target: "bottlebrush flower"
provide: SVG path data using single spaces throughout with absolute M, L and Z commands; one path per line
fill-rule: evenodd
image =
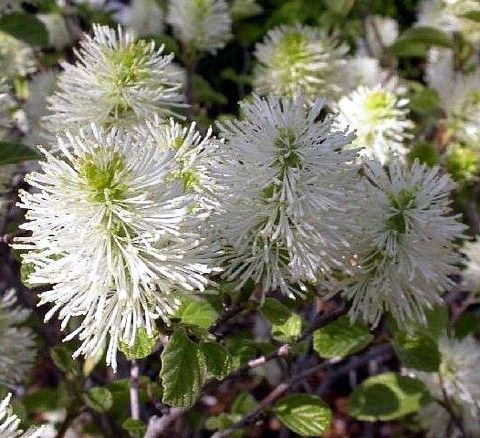
M 22 327 L 30 312 L 16 305 L 15 290 L 11 289 L 6 291 L 0 299 L 0 326 L 1 330 L 0 343 L 0 348 L 1 352 L 0 359 L 0 383 L 7 385 L 11 385 L 20 381 L 27 375 L 34 361 L 36 354 L 36 349 L 32 331 L 27 327 Z
M 352 136 L 332 129 L 332 117 L 319 117 L 325 108 L 322 100 L 316 100 L 309 110 L 303 98 L 284 99 L 271 95 L 263 99 L 255 95 L 252 103 L 245 102 L 240 105 L 244 120 L 230 121 L 220 126 L 227 143 L 219 150 L 219 162 L 215 170 L 223 210 L 215 219 L 223 248 L 223 262 L 227 279 L 238 281 L 239 288 L 250 278 L 260 286 L 263 293 L 276 289 L 291 297 L 299 291 L 297 285 L 304 290 L 306 281 L 317 282 L 321 274 L 341 265 L 341 251 L 347 244 L 350 223 L 344 207 L 348 202 L 345 189 L 351 179 L 350 166 L 346 163 L 353 159 L 353 152 L 340 149 L 351 141 Z
M 380 84 L 385 80 L 387 75 L 386 72 L 381 69 L 379 60 L 368 56 L 357 55 L 348 58 L 342 67 L 339 75 L 342 79 L 342 88 L 344 91 L 344 95 L 350 93 L 360 86 L 364 86 L 372 88 Z
M 227 3 L 223 0 L 169 0 L 168 7 L 167 21 L 172 27 L 177 38 L 186 46 L 194 50 L 203 51 L 214 53 L 225 46 L 226 42 L 231 38 L 231 20 Z
M 364 199 L 357 186 L 357 194 L 362 210 L 359 219 L 362 226 L 360 235 L 352 243 L 355 267 L 351 278 L 345 282 L 344 295 L 352 300 L 351 317 L 358 317 L 376 325 L 384 311 L 388 311 L 404 327 L 410 319 L 424 320 L 424 308 L 440 301 L 440 293 L 452 284 L 448 275 L 456 271 L 454 265 L 460 261 L 455 251 L 454 239 L 461 238 L 465 227 L 457 221 L 457 216 L 450 216 L 449 193 L 453 188 L 453 184 L 447 175 L 440 175 L 437 168 L 430 169 L 416 162 L 411 167 L 394 159 L 385 170 L 380 163 L 372 161 L 365 164 Z
M 21 227 L 32 232 L 31 237 L 18 238 L 15 247 L 28 250 L 22 260 L 32 266 L 32 272 L 27 280 L 31 284 L 54 284 L 52 288 L 40 295 L 41 304 L 54 303 L 46 317 L 48 321 L 57 311 L 64 330 L 72 316 L 82 316 L 81 325 L 66 338 L 78 336 L 82 343 L 75 355 L 97 356 L 107 342 L 107 363 L 116 369 L 116 353 L 119 342 L 133 345 L 138 327 L 144 328 L 149 336 L 153 336 L 156 318 L 166 318 L 175 309 L 177 289 L 186 294 L 196 289 L 203 291 L 208 281 L 205 276 L 210 272 L 208 250 L 201 246 L 200 238 L 188 222 L 195 200 L 183 194 L 180 183 L 170 176 L 181 169 L 172 151 L 159 149 L 153 142 L 138 141 L 130 134 L 113 129 L 107 133 L 93 125 L 87 130 L 81 130 L 78 136 L 67 133 L 65 137 L 59 139 L 59 148 L 63 156 L 56 157 L 45 151 L 46 160 L 40 164 L 42 171 L 32 173 L 25 179 L 39 191 L 32 193 L 22 192 L 20 206 L 27 209 L 27 222 Z
M 414 125 L 408 118 L 408 100 L 401 95 L 402 90 L 391 83 L 386 85 L 380 84 L 370 88 L 361 86 L 350 94 L 341 98 L 338 104 L 338 122 L 342 129 L 348 128 L 355 130 L 357 137 L 351 146 L 359 149 L 359 156 L 377 160 L 385 165 L 391 158 L 406 155 L 407 149 L 403 143 L 411 136 L 408 132 Z
M 115 18 L 121 23 L 134 32 L 138 37 L 146 37 L 160 34 L 164 32 L 164 14 L 162 9 L 156 0 L 132 0 L 129 6 L 122 5 Z
M 257 44 L 255 50 L 255 56 L 258 62 L 254 77 L 254 86 L 257 93 L 264 94 L 271 92 L 281 96 L 292 97 L 302 95 L 313 101 L 316 97 L 336 96 L 341 90 L 341 83 L 342 79 L 339 73 L 344 62 L 342 59 L 347 51 L 347 47 L 339 43 L 335 38 L 327 36 L 317 29 L 299 24 L 292 26 L 279 26 L 268 32 L 263 42 Z
M 411 371 L 415 376 L 425 383 L 433 398 L 443 402 L 446 395 L 450 405 L 455 409 L 456 413 L 463 421 L 466 428 L 475 437 L 480 433 L 480 416 L 479 411 L 480 389 L 480 375 L 478 371 L 478 364 L 480 360 L 480 345 L 473 336 L 469 335 L 462 339 L 456 339 L 445 334 L 440 337 L 438 345 L 441 356 L 441 361 L 438 373 L 431 373 L 416 371 Z M 432 402 L 420 411 L 419 420 L 429 432 L 429 436 L 441 436 L 446 430 L 451 417 L 445 408 L 437 402 Z M 458 430 L 450 436 L 461 436 Z M 456 425 L 452 423 L 452 428 L 456 430 Z M 439 412 L 443 412 L 443 420 Z M 435 434 L 438 430 L 441 434 Z M 444 429 L 440 429 L 443 425 Z
M 167 123 L 157 117 L 136 129 L 139 142 L 152 141 L 160 150 L 173 152 L 177 166 L 171 176 L 182 184 L 184 194 L 194 194 L 203 209 L 210 209 L 218 207 L 216 199 L 216 182 L 211 173 L 210 168 L 215 159 L 215 155 L 220 142 L 211 136 L 213 130 L 209 129 L 203 137 L 196 129 L 195 121 L 188 127 L 184 127 L 172 119 Z
M 399 34 L 399 27 L 397 21 L 391 18 L 375 15 L 367 16 L 365 23 L 365 39 L 370 51 L 375 57 L 380 59 L 383 54 L 384 50 L 394 43 Z
M 25 432 L 19 428 L 20 420 L 13 412 L 10 406 L 11 394 L 8 394 L 0 403 L 0 435 L 4 438 L 41 438 L 43 429 L 42 427 L 38 428 L 31 428 Z
M 57 92 L 50 99 L 50 110 L 52 114 L 45 118 L 45 125 L 51 134 L 62 132 L 67 125 L 70 129 L 88 126 L 91 122 L 104 126 L 131 126 L 156 114 L 163 116 L 174 114 L 172 111 L 182 99 L 180 91 L 182 81 L 177 69 L 171 66 L 173 55 L 162 56 L 163 47 L 157 50 L 153 42 L 149 43 L 142 40 L 137 41 L 131 31 L 125 31 L 120 27 L 116 31 L 105 26 L 93 25 L 93 37 L 87 35 L 76 54 L 78 59 L 76 64 L 63 63 L 64 72 L 59 76 Z

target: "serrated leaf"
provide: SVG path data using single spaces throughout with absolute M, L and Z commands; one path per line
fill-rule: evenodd
M 228 352 L 225 347 L 218 343 L 214 342 L 200 342 L 200 349 L 204 357 L 207 368 L 208 373 L 217 378 L 222 379 L 231 371 L 232 361 Z
M 141 359 L 146 357 L 151 354 L 156 345 L 158 337 L 157 332 L 153 333 L 153 336 L 149 337 L 147 331 L 144 327 L 138 327 L 136 333 L 135 339 L 132 346 L 129 346 L 126 342 L 120 341 L 119 344 L 119 350 L 122 351 L 128 360 Z
M 198 345 L 189 339 L 184 329 L 178 329 L 173 334 L 168 344 L 162 352 L 162 366 L 160 374 L 163 390 L 163 394 L 162 401 L 167 404 L 179 407 L 189 407 L 194 403 L 206 379 L 206 367 L 205 360 Z
M 425 336 L 397 332 L 394 337 L 393 346 L 396 353 L 401 362 L 408 367 L 411 368 L 427 372 L 437 372 L 441 361 L 441 356 L 436 343 L 432 338 Z
M 264 302 L 260 309 L 261 312 L 265 318 L 273 324 L 277 325 L 281 325 L 285 324 L 288 320 L 292 313 L 291 310 L 279 301 L 275 299 L 266 297 Z
M 350 398 L 349 407 L 349 414 L 356 419 L 363 421 L 388 421 L 397 419 L 417 411 L 430 400 L 428 391 L 424 384 L 419 380 L 414 378 L 402 376 L 397 373 L 389 372 L 366 379 L 359 387 L 357 387 L 353 392 Z
M 39 158 L 39 155 L 32 149 L 20 143 L 0 142 L 0 165 L 20 163 L 21 162 L 29 160 L 34 160 Z
M 98 412 L 106 412 L 112 407 L 113 403 L 113 399 L 112 394 L 107 388 L 101 387 L 96 387 L 89 390 L 83 394 L 83 399 L 87 405 L 92 409 Z
M 280 421 L 287 427 L 294 432 L 302 436 L 319 436 L 329 429 L 332 419 L 332 413 L 329 407 L 320 397 L 308 394 L 291 394 L 279 400 L 272 409 Z
M 48 32 L 44 24 L 37 18 L 31 14 L 20 12 L 14 12 L 0 17 L 0 31 L 7 33 L 20 40 L 35 47 L 46 47 L 49 43 L 49 37 Z
M 358 352 L 367 346 L 373 339 L 366 325 L 360 322 L 356 322 L 352 325 L 348 317 L 344 315 L 333 322 L 315 331 L 313 335 L 313 347 L 320 357 L 324 358 L 343 357 Z
M 302 326 L 302 322 L 301 318 L 298 314 L 292 313 L 284 324 L 272 324 L 272 336 L 276 339 L 283 342 L 290 342 L 300 335 Z
M 131 418 L 126 419 L 122 424 L 122 428 L 129 432 L 133 434 L 137 434 L 141 436 L 143 436 L 146 430 L 146 426 L 145 423 L 140 420 L 136 420 Z
M 70 372 L 74 371 L 75 363 L 72 357 L 71 351 L 64 345 L 62 345 L 51 348 L 50 353 L 52 359 L 55 364 L 61 371 L 66 372 Z
M 204 300 L 196 299 L 186 297 L 182 299 L 182 303 L 175 314 L 175 317 L 180 319 L 182 323 L 195 326 L 200 328 L 206 330 L 214 323 L 218 316 L 218 313 L 210 303 Z

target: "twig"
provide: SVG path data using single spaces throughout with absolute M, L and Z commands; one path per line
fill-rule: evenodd
M 177 408 L 171 408 L 169 413 L 161 417 L 157 416 L 152 416 L 149 421 L 146 432 L 144 438 L 156 438 L 161 436 L 171 424 L 177 420 L 185 411 L 185 409 Z
M 139 388 L 139 368 L 138 364 L 136 360 L 132 360 L 130 370 L 130 398 L 131 418 L 135 420 L 139 420 L 140 418 Z
M 225 322 L 241 313 L 246 307 L 244 303 L 235 303 L 223 312 L 211 326 L 210 325 L 209 332 L 214 335 L 215 335 L 218 330 Z
M 313 375 L 338 363 L 342 359 L 336 358 L 332 358 L 308 369 L 292 377 L 285 382 L 280 384 L 258 403 L 257 407 L 239 421 L 223 431 L 217 431 L 211 438 L 225 438 L 229 436 L 237 430 L 255 423 L 262 414 L 268 408 L 279 398 L 292 387 Z M 380 354 L 384 354 L 390 346 L 380 345 L 372 348 L 363 355 L 350 361 L 348 368 L 358 367 Z

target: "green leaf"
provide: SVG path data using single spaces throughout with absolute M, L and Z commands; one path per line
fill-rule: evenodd
M 401 41 L 397 40 L 389 49 L 392 54 L 398 57 L 426 57 L 429 47 L 427 44 L 417 42 L 409 40 Z
M 391 47 L 392 48 L 399 43 L 410 42 L 419 43 L 428 45 L 432 45 L 444 47 L 449 47 L 449 48 L 453 46 L 453 41 L 449 35 L 442 31 L 436 28 L 432 27 L 422 26 L 412 27 L 406 30 L 395 42 Z
M 264 317 L 273 324 L 278 325 L 282 325 L 286 323 L 292 314 L 291 310 L 279 301 L 275 299 L 271 298 L 266 298 L 260 310 Z
M 254 0 L 234 0 L 230 7 L 230 14 L 233 21 L 237 21 L 249 18 L 256 15 L 260 14 L 263 10 L 262 6 L 258 5 Z
M 437 372 L 440 365 L 441 356 L 436 343 L 432 338 L 420 335 L 397 332 L 394 337 L 393 346 L 396 353 L 401 362 L 408 367 L 411 368 L 427 372 Z
M 72 357 L 72 353 L 65 345 L 62 345 L 51 348 L 50 353 L 52 359 L 55 364 L 61 371 L 66 372 L 71 372 L 75 370 L 75 363 Z
M 461 15 L 462 17 L 476 22 L 480 22 L 480 11 L 476 10 L 471 10 Z
M 302 326 L 302 322 L 301 317 L 297 314 L 293 313 L 287 320 L 284 324 L 272 324 L 272 336 L 276 339 L 283 342 L 290 342 L 300 335 Z
M 146 357 L 151 354 L 155 347 L 157 342 L 158 336 L 155 332 L 152 337 L 149 337 L 147 332 L 144 327 L 138 327 L 136 333 L 136 335 L 133 346 L 129 346 L 126 342 L 120 341 L 119 344 L 119 350 L 122 351 L 128 360 L 141 359 Z
M 341 15 L 347 15 L 353 6 L 354 2 L 354 0 L 324 0 L 325 3 L 330 10 L 335 13 Z
M 212 305 L 208 301 L 188 297 L 182 298 L 182 303 L 181 305 L 175 314 L 175 317 L 180 319 L 182 323 L 195 326 L 207 330 L 214 322 L 218 318 L 218 313 Z
M 106 412 L 112 407 L 113 403 L 113 399 L 112 394 L 107 388 L 101 387 L 96 387 L 91 389 L 87 392 L 83 394 L 83 398 L 86 404 L 92 409 L 98 412 Z
M 283 424 L 291 430 L 301 436 L 319 436 L 329 429 L 332 418 L 332 413 L 329 407 L 320 397 L 312 395 L 311 394 L 291 394 L 281 399 L 273 406 L 272 410 Z
M 423 114 L 431 112 L 438 108 L 439 100 L 438 93 L 434 90 L 426 87 L 414 94 L 410 100 L 410 108 L 418 113 Z
M 222 379 L 231 371 L 232 361 L 228 352 L 225 347 L 218 343 L 214 342 L 200 342 L 200 349 L 205 359 L 205 362 L 207 367 L 208 373 L 217 378 Z
M 122 423 L 122 428 L 129 432 L 133 434 L 136 434 L 140 436 L 143 436 L 146 430 L 146 426 L 145 423 L 140 420 L 136 420 L 132 418 L 129 418 Z
M 455 324 L 454 329 L 455 333 L 455 337 L 461 339 L 470 334 L 476 332 L 479 327 L 479 320 L 474 314 L 470 313 L 465 313 L 459 317 Z
M 15 164 L 24 161 L 38 159 L 39 155 L 32 149 L 26 146 L 19 143 L 0 142 L 0 165 L 11 164 Z
M 44 24 L 38 19 L 34 15 L 21 12 L 14 12 L 0 17 L 0 31 L 7 33 L 22 41 L 35 47 L 46 47 L 49 43 L 49 39 L 48 32 Z
M 363 421 L 388 421 L 397 419 L 417 411 L 430 400 L 428 391 L 424 384 L 418 379 L 402 376 L 396 373 L 390 372 L 369 378 L 354 390 L 350 398 L 349 407 L 349 414 L 356 419 Z
M 247 391 L 240 391 L 233 403 L 231 409 L 231 413 L 235 414 L 244 415 L 248 414 L 251 411 L 256 408 L 258 404 L 252 395 Z
M 162 381 L 163 393 L 162 401 L 167 404 L 180 407 L 189 407 L 194 403 L 205 381 L 206 375 L 206 367 L 205 360 L 198 345 L 190 340 L 183 329 L 178 329 L 172 335 L 170 341 L 162 353 L 162 365 L 160 376 Z
M 424 164 L 430 167 L 432 167 L 438 163 L 438 153 L 436 149 L 434 144 L 426 142 L 416 144 L 409 152 L 408 157 L 411 163 L 418 159 L 420 163 Z
M 421 326 L 420 325 L 420 329 L 434 338 L 438 339 L 448 326 L 449 322 L 449 318 L 447 306 L 439 304 L 431 308 L 426 310 L 425 314 L 427 321 L 427 327 Z
M 66 385 L 61 385 L 57 388 L 43 388 L 31 393 L 26 394 L 23 398 L 23 403 L 26 409 L 30 413 L 38 412 L 53 411 L 65 407 L 68 402 L 68 395 Z
M 341 357 L 358 352 L 367 346 L 373 339 L 366 325 L 358 321 L 352 325 L 348 317 L 344 315 L 339 318 L 335 321 L 315 331 L 313 335 L 313 347 L 320 357 L 325 358 Z
M 199 75 L 194 75 L 193 80 L 193 89 L 196 99 L 200 102 L 207 102 L 222 105 L 228 104 L 227 98 L 221 93 L 217 91 L 210 85 L 206 79 Z

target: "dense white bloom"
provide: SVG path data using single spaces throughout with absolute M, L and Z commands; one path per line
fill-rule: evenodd
M 231 36 L 231 19 L 229 13 L 228 6 L 225 0 L 169 0 L 168 5 L 168 10 L 167 21 L 173 27 L 175 35 L 183 44 L 196 50 L 205 51 L 214 53 L 219 49 L 223 48 Z
M 353 137 L 332 129 L 332 118 L 328 115 L 323 121 L 318 119 L 325 108 L 322 100 L 316 100 L 309 110 L 302 98 L 284 99 L 271 95 L 264 99 L 254 95 L 252 103 L 245 102 L 240 105 L 245 118 L 240 121 L 229 121 L 220 127 L 227 143 L 219 150 L 220 162 L 216 169 L 223 211 L 217 218 L 217 226 L 224 252 L 223 259 L 228 280 L 237 280 L 240 288 L 249 278 L 258 284 L 264 293 L 278 288 L 286 295 L 293 296 L 297 291 L 296 282 L 302 289 L 306 281 L 316 282 L 321 274 L 341 265 L 340 253 L 348 238 L 349 219 L 343 212 L 347 202 L 345 190 L 350 180 L 350 166 L 345 163 L 354 159 L 351 151 L 341 150 Z
M 480 242 L 479 240 L 471 242 L 465 242 L 462 249 L 462 253 L 466 256 L 467 259 L 465 263 L 466 264 L 465 268 L 462 272 L 463 279 L 465 284 L 472 289 L 477 290 L 480 288 Z
M 460 238 L 465 227 L 450 215 L 449 193 L 453 188 L 453 184 L 447 175 L 440 175 L 438 168 L 428 168 L 415 162 L 411 167 L 394 159 L 386 169 L 376 161 L 367 162 L 364 168 L 364 194 L 357 186 L 355 193 L 362 208 L 359 218 L 363 230 L 353 244 L 354 263 L 356 267 L 351 278 L 346 281 L 344 295 L 352 301 L 351 318 L 360 317 L 376 325 L 384 311 L 388 311 L 404 327 L 410 319 L 424 320 L 424 308 L 440 301 L 440 293 L 452 283 L 448 275 L 456 271 L 453 265 L 459 262 L 459 257 L 455 252 L 454 239 Z
M 47 99 L 54 93 L 57 82 L 57 74 L 51 70 L 37 75 L 29 82 L 29 94 L 27 100 L 22 108 L 26 116 L 27 128 L 27 133 L 22 142 L 30 146 L 35 146 L 44 142 L 46 136 L 44 131 L 42 119 L 49 113 Z
M 478 139 L 480 135 L 480 69 L 478 66 L 469 74 L 454 70 L 454 56 L 451 50 L 437 50 L 430 50 L 428 64 L 426 68 L 426 80 L 430 87 L 438 92 L 441 108 L 444 110 L 446 119 L 446 127 L 456 139 L 465 143 L 470 144 L 478 149 Z
M 380 58 L 387 47 L 394 43 L 398 36 L 399 32 L 399 27 L 397 21 L 389 17 L 375 16 L 369 16 L 366 18 L 365 37 L 369 50 L 375 57 Z
M 0 298 L 0 383 L 10 385 L 25 379 L 33 363 L 36 354 L 33 333 L 28 327 L 21 327 L 30 313 L 26 310 L 16 306 L 16 297 L 14 289 L 9 289 Z
M 19 428 L 20 420 L 13 412 L 10 406 L 11 394 L 8 394 L 0 403 L 0 436 L 3 438 L 42 438 L 43 427 L 37 428 L 32 427 L 28 431 L 24 432 Z
M 5 77 L 9 79 L 12 79 L 19 76 L 25 76 L 35 71 L 36 69 L 36 63 L 34 53 L 30 46 L 6 33 L 0 31 L 0 77 Z
M 416 371 L 411 371 L 415 376 L 425 383 L 431 394 L 435 399 L 443 401 L 446 395 L 450 402 L 464 421 L 466 428 L 476 436 L 480 433 L 480 374 L 478 370 L 478 366 L 480 359 L 480 345 L 473 336 L 469 335 L 462 339 L 458 339 L 444 334 L 439 339 L 438 346 L 441 357 L 441 361 L 438 373 L 431 373 Z M 436 407 L 430 405 L 420 412 L 419 419 L 429 430 L 429 436 L 443 436 L 434 434 L 443 425 L 448 424 L 449 416 L 442 406 L 435 402 Z M 442 410 L 446 419 L 437 424 Z M 457 431 L 450 436 L 456 436 Z M 433 417 L 428 418 L 429 414 Z
M 197 131 L 195 122 L 188 127 L 184 127 L 172 119 L 168 124 L 157 117 L 153 120 L 148 122 L 137 129 L 140 142 L 151 141 L 161 150 L 173 152 L 178 165 L 174 170 L 172 176 L 180 182 L 186 194 L 195 194 L 202 208 L 209 209 L 217 206 L 216 195 L 216 182 L 211 173 L 210 167 L 215 157 L 220 142 L 211 136 L 211 129 L 203 136 Z
M 461 32 L 466 39 L 475 42 L 480 41 L 480 24 L 474 19 L 465 18 L 464 14 L 471 12 L 476 13 L 480 12 L 480 3 L 475 0 L 422 0 L 418 16 L 418 24 L 424 26 L 432 26 L 444 31 L 452 33 L 455 32 Z
M 49 44 L 59 51 L 73 44 L 74 38 L 71 32 L 68 27 L 67 23 L 64 17 L 57 13 L 46 13 L 42 14 L 36 14 L 37 18 L 44 24 L 48 32 L 49 38 Z
M 316 97 L 336 96 L 341 90 L 342 79 L 340 73 L 341 68 L 344 64 L 343 58 L 347 51 L 347 47 L 339 42 L 334 38 L 326 35 L 318 29 L 298 24 L 291 26 L 281 25 L 269 31 L 263 42 L 257 44 L 255 48 L 255 56 L 258 62 L 254 77 L 254 86 L 256 91 L 261 94 L 272 92 L 282 96 L 291 97 L 302 95 L 313 101 Z
M 361 86 L 350 94 L 341 98 L 338 103 L 338 122 L 343 129 L 349 128 L 355 130 L 357 137 L 351 146 L 359 149 L 360 156 L 377 160 L 384 164 L 392 158 L 405 155 L 407 150 L 404 144 L 405 140 L 410 138 L 409 130 L 413 127 L 413 123 L 408 119 L 408 99 L 402 96 L 403 89 L 394 86 L 391 82 L 385 85 L 378 84 L 372 88 Z
M 87 36 L 76 53 L 78 60 L 76 64 L 63 63 L 64 72 L 60 76 L 58 82 L 58 91 L 50 100 L 50 110 L 53 114 L 46 118 L 46 125 L 52 134 L 63 131 L 65 127 L 72 128 L 86 126 L 92 122 L 106 126 L 116 125 L 129 126 L 156 114 L 173 114 L 172 109 L 183 99 L 180 92 L 181 80 L 177 69 L 171 67 L 172 55 L 162 56 L 163 47 L 157 50 L 153 42 L 149 43 L 142 40 L 137 41 L 131 32 L 122 30 L 119 26 L 117 31 L 104 26 L 94 25 L 93 37 Z
M 156 35 L 163 33 L 164 29 L 164 13 L 157 0 L 132 0 L 128 7 L 122 7 L 116 15 L 116 19 L 122 24 L 135 33 L 138 37 L 144 37 Z
M 144 328 L 149 336 L 153 336 L 155 320 L 160 317 L 164 318 L 175 309 L 175 288 L 187 293 L 196 289 L 203 291 L 207 282 L 209 258 L 199 244 L 200 238 L 187 223 L 194 199 L 183 195 L 182 184 L 170 176 L 180 168 L 172 151 L 162 150 L 150 141 L 139 141 L 129 134 L 113 129 L 106 132 L 92 125 L 90 129 L 59 139 L 59 147 L 64 156 L 55 157 L 45 151 L 46 161 L 40 164 L 42 171 L 32 173 L 25 179 L 40 191 L 33 193 L 22 192 L 20 205 L 27 209 L 27 222 L 22 227 L 33 232 L 31 237 L 18 238 L 16 247 L 29 250 L 23 257 L 24 263 L 31 264 L 33 272 L 28 279 L 29 284 L 54 284 L 53 288 L 41 294 L 41 303 L 55 304 L 45 317 L 48 321 L 57 311 L 64 330 L 72 316 L 82 316 L 81 324 L 67 339 L 78 335 L 82 343 L 75 355 L 95 356 L 102 351 L 104 343 L 108 343 L 107 362 L 116 368 L 116 350 L 120 341 L 133 345 L 138 327 Z

